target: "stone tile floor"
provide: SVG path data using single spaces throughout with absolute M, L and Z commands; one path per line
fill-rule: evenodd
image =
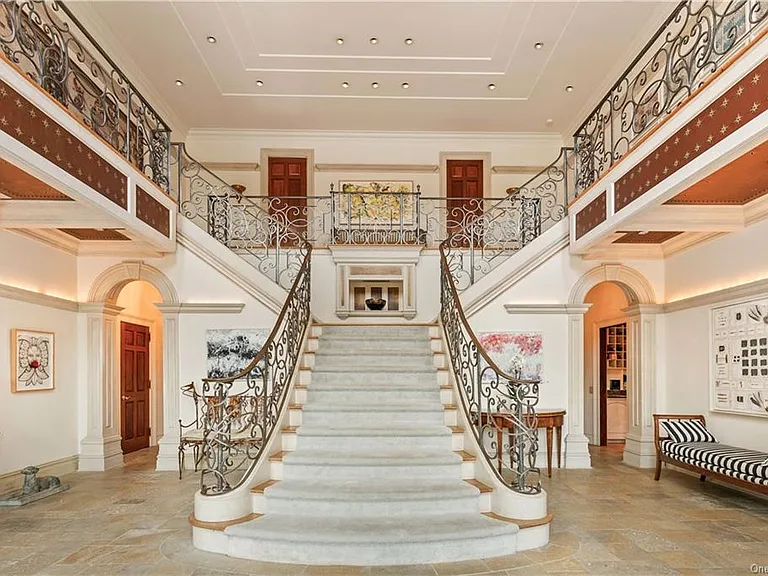
M 593 470 L 554 470 L 552 479 L 543 480 L 555 518 L 548 547 L 500 558 L 446 564 L 382 568 L 326 567 L 268 564 L 242 560 L 198 551 L 191 545 L 191 531 L 187 521 L 199 477 L 189 472 L 181 482 L 173 472 L 154 472 L 154 451 L 144 451 L 128 456 L 124 467 L 104 473 L 75 473 L 64 478 L 73 486 L 70 491 L 18 509 L 0 509 L 0 574 L 77 574 L 88 575 L 147 574 L 172 576 L 252 574 L 359 575 L 446 575 L 493 574 L 502 575 L 573 573 L 586 574 L 681 574 L 730 575 L 755 573 L 750 566 L 768 566 L 768 501 L 729 490 L 671 470 L 665 470 L 660 483 L 653 482 L 651 471 L 630 468 L 621 464 L 621 454 L 614 447 L 593 451 Z

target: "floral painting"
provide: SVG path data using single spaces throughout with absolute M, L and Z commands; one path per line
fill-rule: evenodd
M 340 181 L 339 186 L 340 193 L 336 195 L 335 217 L 336 225 L 341 226 L 350 223 L 366 226 L 375 227 L 399 226 L 402 218 L 403 225 L 413 225 L 415 221 L 415 197 L 413 193 L 413 181 L 368 182 L 362 181 Z
M 29 330 L 13 329 L 11 333 L 12 350 L 11 373 L 11 380 L 12 392 L 20 392 L 50 390 L 54 390 L 54 333 Z
M 212 378 L 222 378 L 234 375 L 245 369 L 261 349 L 265 342 L 268 335 L 268 329 L 212 329 L 206 331 L 207 349 L 207 377 Z
M 523 379 L 541 379 L 543 366 L 543 341 L 542 334 L 538 332 L 529 333 L 525 332 L 487 332 L 478 334 L 478 340 L 491 359 L 501 370 L 510 375 Z

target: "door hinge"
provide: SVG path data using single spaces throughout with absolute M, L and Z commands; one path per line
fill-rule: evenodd
M 147 383 L 147 389 L 151 389 L 151 380 L 148 380 Z
M 151 427 L 148 427 L 148 434 L 146 435 L 151 436 Z

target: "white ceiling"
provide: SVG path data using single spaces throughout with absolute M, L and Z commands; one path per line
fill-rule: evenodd
M 118 46 L 140 70 L 162 100 L 188 127 L 225 129 L 364 130 L 471 132 L 567 132 L 586 114 L 675 5 L 669 2 L 194 2 L 103 1 L 72 5 L 75 12 L 85 10 L 99 21 L 106 45 Z M 368 40 L 375 35 L 380 41 L 373 46 Z M 568 94 L 564 88 L 570 83 L 575 89 Z M 535 42 L 544 42 L 541 50 L 534 49 Z M 206 40 L 211 34 L 218 40 L 213 44 Z M 344 37 L 344 45 L 338 45 L 335 38 Z M 181 79 L 185 85 L 177 87 L 174 80 Z M 415 41 L 408 47 L 405 37 Z

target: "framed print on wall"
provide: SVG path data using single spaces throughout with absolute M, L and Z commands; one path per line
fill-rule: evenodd
M 53 390 L 55 382 L 55 352 L 54 333 L 22 329 L 11 329 L 11 392 L 20 392 Z

